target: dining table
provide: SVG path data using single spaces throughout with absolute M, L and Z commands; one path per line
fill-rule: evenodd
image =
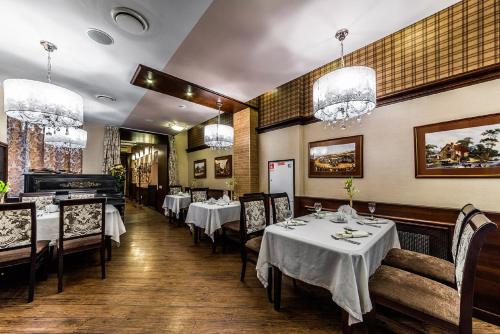
M 369 277 L 375 272 L 390 249 L 400 247 L 396 224 L 390 220 L 379 218 L 370 219 L 365 216 L 348 216 L 343 222 L 339 222 L 339 213 L 326 213 L 321 215 L 312 214 L 296 218 L 290 224 L 280 223 L 268 226 L 264 232 L 256 268 L 258 278 L 266 288 L 268 284 L 268 270 L 271 265 L 273 269 L 274 308 L 279 311 L 281 300 L 281 278 L 283 274 L 309 284 L 327 289 L 331 294 L 333 300 L 343 311 L 343 331 L 348 333 L 352 325 L 363 321 L 363 315 L 371 311 L 372 307 L 368 287 Z M 357 234 L 365 237 L 345 237 L 350 229 L 351 236 Z
M 225 202 L 220 200 L 212 202 L 208 201 L 191 203 L 189 207 L 185 222 L 196 229 L 200 229 L 214 241 L 215 233 L 226 223 L 234 221 L 239 221 L 240 217 L 240 202 L 236 201 L 231 201 Z
M 170 218 L 170 212 L 175 213 L 178 219 L 182 209 L 188 208 L 191 202 L 191 197 L 189 193 L 179 193 L 177 194 L 170 194 L 165 196 L 164 201 L 162 207 L 165 211 L 165 215 L 168 215 Z

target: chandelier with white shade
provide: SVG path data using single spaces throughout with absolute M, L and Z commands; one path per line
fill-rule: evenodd
M 342 29 L 337 32 L 335 36 L 341 43 L 341 68 L 327 74 L 319 78 L 313 85 L 313 107 L 314 117 L 323 121 L 332 126 L 340 122 L 342 130 L 346 128 L 346 123 L 348 120 L 355 119 L 359 122 L 362 116 L 371 112 L 376 107 L 376 73 L 374 69 L 363 66 L 354 66 L 344 67 L 343 41 L 348 34 L 348 29 Z
M 4 108 L 7 115 L 14 118 L 22 121 L 45 126 L 57 128 L 64 127 L 77 127 L 83 125 L 83 99 L 79 94 L 67 89 L 51 83 L 51 53 L 58 49 L 55 45 L 46 41 L 41 41 L 41 44 L 48 53 L 48 67 L 47 76 L 48 82 L 43 82 L 24 79 L 8 79 L 3 82 L 4 92 Z
M 211 148 L 215 150 L 219 150 L 228 149 L 233 146 L 234 138 L 234 131 L 233 127 L 226 125 L 220 124 L 220 118 L 221 108 L 222 104 L 220 100 L 217 103 L 218 111 L 217 124 L 209 124 L 204 127 L 204 143 Z
M 71 128 L 45 128 L 45 136 L 44 140 L 45 144 L 57 147 L 81 149 L 86 147 L 87 137 L 87 133 L 84 129 L 69 127 Z

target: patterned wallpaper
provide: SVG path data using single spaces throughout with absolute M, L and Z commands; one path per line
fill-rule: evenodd
M 217 117 L 214 118 L 209 120 L 200 124 L 199 124 L 188 130 L 188 149 L 198 147 L 204 145 L 204 126 L 210 124 L 217 124 Z M 233 113 L 222 113 L 220 119 L 221 124 L 229 125 L 233 125 Z
M 377 73 L 377 96 L 380 98 L 400 91 L 499 63 L 500 59 L 500 2 L 496 0 L 465 0 L 349 54 L 345 58 L 346 65 L 364 65 L 374 68 Z M 259 126 L 271 125 L 291 118 L 312 115 L 312 85 L 319 77 L 339 67 L 340 63 L 338 59 L 325 65 L 258 97 L 259 103 Z
M 44 135 L 41 127 L 24 123 L 12 118 L 8 117 L 7 123 L 8 139 L 8 162 L 8 180 L 11 188 L 10 192 L 11 196 L 16 196 L 23 191 L 24 185 L 24 178 L 23 174 L 32 169 L 40 169 L 45 168 L 53 170 L 67 170 L 69 165 L 71 172 L 78 173 L 82 172 L 82 149 L 67 149 L 57 148 L 48 145 L 44 145 Z

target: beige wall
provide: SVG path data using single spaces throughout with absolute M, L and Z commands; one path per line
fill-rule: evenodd
M 232 155 L 233 153 L 232 149 L 225 151 L 214 151 L 210 149 L 204 149 L 189 153 L 186 152 L 187 146 L 187 131 L 178 134 L 175 136 L 178 159 L 179 176 L 180 184 L 183 186 L 192 186 L 193 176 L 194 172 L 193 168 L 194 160 L 207 159 L 207 178 L 203 179 L 197 179 L 197 187 L 207 187 L 215 189 L 227 189 L 225 184 L 228 179 L 215 179 L 214 174 L 214 158 L 219 156 Z
M 87 132 L 87 144 L 85 149 L 83 149 L 82 166 L 82 172 L 85 174 L 102 174 L 103 153 L 104 145 L 104 125 L 95 123 L 85 123 L 83 127 Z
M 319 123 L 282 129 L 260 135 L 260 165 L 260 189 L 267 192 L 267 161 L 279 159 L 295 158 L 297 162 L 296 173 L 296 195 L 346 198 L 342 179 L 333 179 L 309 178 L 307 168 L 307 147 L 309 142 L 331 138 L 335 138 L 363 134 L 364 138 L 364 178 L 355 180 L 355 185 L 360 191 L 356 199 L 364 200 L 457 208 L 469 202 L 484 210 L 500 211 L 500 179 L 416 179 L 414 167 L 413 127 L 438 122 L 500 112 L 500 80 L 488 82 L 383 107 L 376 109 L 373 114 L 364 118 L 361 125 L 353 125 L 345 130 L 325 128 Z

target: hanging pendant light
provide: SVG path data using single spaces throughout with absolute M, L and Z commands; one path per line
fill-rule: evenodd
M 57 147 L 70 148 L 86 148 L 87 134 L 85 130 L 78 128 L 70 128 L 45 128 L 45 136 L 44 140 L 45 144 Z
M 319 78 L 313 85 L 313 105 L 314 117 L 332 126 L 340 121 L 342 130 L 346 128 L 346 122 L 351 119 L 355 119 L 359 122 L 362 116 L 371 112 L 376 107 L 376 73 L 374 69 L 363 66 L 353 66 L 345 67 L 344 60 L 343 42 L 348 34 L 348 29 L 342 29 L 337 32 L 335 36 L 341 43 L 341 68 L 327 74 Z
M 48 83 L 38 81 L 23 79 L 8 79 L 3 82 L 4 92 L 4 108 L 7 115 L 22 121 L 55 128 L 66 127 L 77 127 L 82 125 L 83 121 L 83 99 L 79 94 L 67 89 L 51 83 L 51 53 L 57 49 L 56 45 L 46 41 L 40 42 L 48 54 L 48 68 L 47 75 Z
M 217 124 L 209 124 L 204 127 L 204 140 L 205 144 L 215 150 L 220 149 L 228 149 L 233 146 L 234 138 L 234 131 L 233 127 L 226 125 L 220 124 L 220 115 L 221 111 L 222 103 L 219 98 L 217 102 L 218 111 Z

